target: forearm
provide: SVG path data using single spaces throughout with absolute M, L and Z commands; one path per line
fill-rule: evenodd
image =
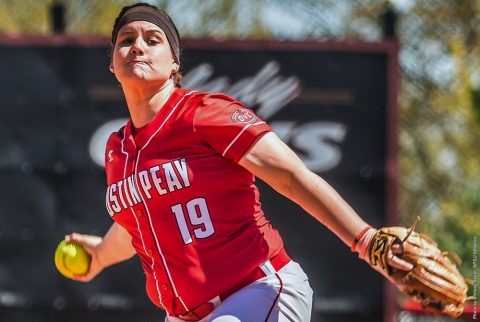
M 103 238 L 101 243 L 97 247 L 98 258 L 103 267 L 107 267 L 120 262 L 127 260 L 134 256 L 135 250 L 131 243 L 131 237 L 125 229 L 116 223 L 114 223 L 110 228 Z

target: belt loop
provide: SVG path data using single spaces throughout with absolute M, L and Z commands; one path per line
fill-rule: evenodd
M 260 269 L 268 276 L 269 275 L 277 273 L 271 262 L 269 261 L 271 260 L 268 260 L 263 263 L 259 265 Z
M 218 295 L 212 299 L 207 302 L 209 302 L 213 304 L 215 308 L 221 303 L 221 299 L 219 295 Z

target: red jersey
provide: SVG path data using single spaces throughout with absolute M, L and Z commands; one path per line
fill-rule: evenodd
M 106 207 L 112 218 L 132 235 L 132 243 L 140 258 L 146 275 L 146 286 L 149 297 L 156 305 L 165 309 L 171 315 L 182 314 L 213 298 L 236 285 L 260 264 L 278 253 L 283 245 L 281 238 L 262 213 L 258 190 L 254 183 L 254 176 L 237 163 L 261 133 L 271 131 L 270 127 L 252 112 L 233 99 L 223 94 L 211 94 L 183 89 L 177 89 L 150 123 L 136 130 L 130 121 L 117 132 L 113 133 L 107 142 L 105 159 L 108 188 L 106 194 Z

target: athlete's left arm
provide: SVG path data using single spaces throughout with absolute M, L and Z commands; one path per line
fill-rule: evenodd
M 350 246 L 367 224 L 331 186 L 320 177 L 308 169 L 296 154 L 271 131 L 259 137 L 238 163 L 271 186 L 275 190 L 298 204 L 306 211 L 340 237 L 345 244 Z

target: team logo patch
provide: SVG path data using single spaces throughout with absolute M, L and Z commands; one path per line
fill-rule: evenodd
M 249 123 L 253 123 L 257 118 L 257 117 L 251 110 L 243 108 L 236 110 L 232 115 L 232 121 L 235 123 L 242 123 L 246 124 Z

